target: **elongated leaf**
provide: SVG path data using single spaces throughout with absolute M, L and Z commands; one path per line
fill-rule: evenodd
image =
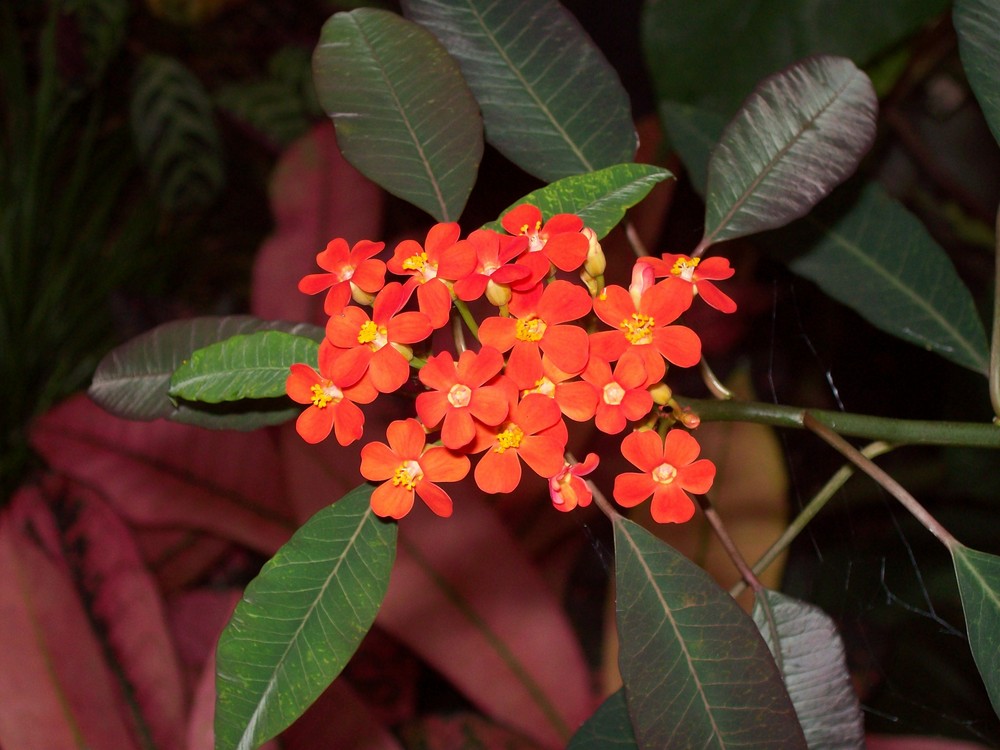
M 195 351 L 190 358 L 175 371 L 170 382 L 170 395 L 188 400 L 215 403 L 251 398 L 273 398 L 285 395 L 285 385 L 292 363 L 305 363 L 316 368 L 319 345 L 315 340 L 278 331 L 260 331 L 250 334 L 238 335 Z
M 961 545 L 957 545 L 951 550 L 963 606 L 970 645 L 977 667 L 984 682 L 995 712 L 1000 716 L 1000 557 L 981 552 Z
M 216 748 L 253 749 L 291 724 L 323 691 L 341 671 L 372 624 L 386 590 L 395 554 L 396 524 L 379 520 L 370 508 L 371 487 L 364 484 L 308 520 L 263 568 L 247 589 L 230 622 L 220 638 L 217 656 Z
M 482 110 L 488 141 L 519 167 L 546 182 L 632 160 L 638 143 L 631 117 L 629 99 L 616 74 L 573 16 L 555 0 L 402 0 L 405 14 L 430 29 L 456 58 Z
M 1000 82 L 996 73 L 1000 68 L 1000 5 L 994 0 L 956 0 L 953 11 L 953 21 L 958 35 L 960 56 L 969 81 L 995 139 L 1000 143 Z
M 805 735 L 810 750 L 844 750 L 865 747 L 863 716 L 847 670 L 843 644 L 832 620 L 819 608 L 772 590 L 765 590 L 755 598 L 753 619 L 776 659 Z
M 176 404 L 169 397 L 170 380 L 173 372 L 196 350 L 237 335 L 263 330 L 279 330 L 320 341 L 324 334 L 319 327 L 275 321 L 265 321 L 249 316 L 229 316 L 225 317 L 203 317 L 166 323 L 131 340 L 107 354 L 98 366 L 88 393 L 93 400 L 112 414 L 130 419 L 147 420 L 162 418 L 205 426 L 244 428 L 282 421 L 297 414 L 298 409 L 289 409 L 280 401 L 278 412 L 254 414 L 220 414 L 194 409 L 190 405 Z
M 970 293 L 958 276 L 950 260 L 915 217 L 888 196 L 877 184 L 871 183 L 858 194 L 846 190 L 825 203 L 791 231 L 774 239 L 784 248 L 808 247 L 808 252 L 790 261 L 791 270 L 814 281 L 830 296 L 848 305 L 877 327 L 975 371 L 986 373 L 988 354 L 985 332 Z
M 619 750 L 637 750 L 638 746 L 635 739 L 628 710 L 624 689 L 619 689 L 605 700 L 597 710 L 580 728 L 567 746 L 567 750 L 601 750 L 619 748 Z
M 339 145 L 345 157 L 361 172 L 390 192 L 425 210 L 440 221 L 455 221 L 460 215 L 474 184 L 483 149 L 482 121 L 478 108 L 454 60 L 434 37 L 422 27 L 384 10 L 362 8 L 346 13 L 337 13 L 324 24 L 314 58 L 314 75 L 320 103 L 335 123 Z
M 537 206 L 545 217 L 560 213 L 573 213 L 579 215 L 597 235 L 600 240 L 623 219 L 626 210 L 642 200 L 657 183 L 672 176 L 669 171 L 656 166 L 630 163 L 617 165 L 586 174 L 567 177 L 528 194 L 504 210 L 500 218 L 518 205 L 529 203 Z M 499 220 L 487 226 L 498 231 L 503 231 Z
M 806 743 L 776 665 L 751 619 L 697 566 L 634 523 L 619 516 L 614 522 L 616 561 L 617 618 L 620 648 L 619 662 L 636 737 L 640 748 L 692 747 L 711 748 L 806 748 Z
M 877 98 L 868 77 L 845 58 L 817 57 L 803 61 L 764 80 L 726 128 L 709 161 L 704 245 L 778 227 L 804 215 L 853 171 L 874 140 L 877 110 Z

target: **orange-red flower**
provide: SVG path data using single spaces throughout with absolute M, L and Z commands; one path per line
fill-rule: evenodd
M 426 447 L 426 435 L 416 419 L 394 420 L 387 428 L 388 444 L 373 441 L 361 449 L 361 474 L 370 481 L 383 483 L 373 491 L 371 506 L 376 515 L 400 519 L 412 509 L 415 494 L 421 498 L 435 514 L 444 517 L 451 516 L 453 505 L 450 495 L 438 486 L 437 482 L 457 482 L 466 476 L 470 467 L 470 459 L 443 447 Z
M 355 403 L 370 403 L 376 398 L 377 392 L 372 385 L 365 380 L 354 382 L 358 377 L 333 368 L 329 355 L 330 348 L 321 346 L 319 361 L 320 372 L 305 364 L 292 364 L 286 383 L 286 392 L 293 401 L 310 406 L 300 414 L 296 422 L 296 431 L 306 442 L 314 444 L 326 439 L 333 430 L 340 445 L 346 446 L 360 438 L 363 432 L 364 416 Z
M 558 268 L 564 271 L 573 271 L 579 269 L 586 259 L 590 241 L 581 232 L 584 225 L 581 218 L 573 214 L 556 214 L 543 224 L 543 219 L 540 209 L 530 204 L 523 204 L 516 207 L 502 217 L 501 224 L 512 235 L 529 237 L 529 253 L 541 251 Z
M 388 264 L 389 270 L 398 275 L 411 277 L 406 283 L 407 287 L 416 286 L 419 309 L 428 316 L 435 329 L 447 325 L 451 307 L 451 290 L 444 280 L 452 281 L 463 278 L 473 272 L 476 262 L 475 255 L 471 248 L 458 244 L 460 228 L 456 222 L 436 224 L 429 230 L 423 247 L 415 240 L 405 239 L 396 246 L 393 257 Z
M 431 391 L 419 394 L 416 399 L 416 411 L 422 422 L 431 429 L 441 423 L 441 440 L 446 447 L 457 450 L 469 444 L 476 435 L 475 420 L 492 427 L 500 424 L 507 416 L 509 407 L 507 392 L 499 386 L 485 384 L 499 374 L 504 364 L 503 356 L 493 347 L 484 347 L 477 353 L 469 349 L 461 353 L 457 365 L 448 351 L 429 358 L 419 373 L 419 378 Z
M 528 278 L 533 273 L 530 268 L 511 262 L 527 248 L 528 243 L 527 238 L 502 235 L 487 229 L 474 230 L 465 240 L 459 241 L 459 245 L 465 244 L 476 256 L 476 265 L 472 272 L 455 282 L 454 289 L 456 296 L 463 301 L 472 301 L 480 298 L 485 293 L 492 304 L 506 304 L 510 299 L 511 294 L 510 287 Z M 505 292 L 501 295 L 497 294 L 496 287 L 504 288 Z
M 725 313 L 732 313 L 738 308 L 735 302 L 711 282 L 728 279 L 736 272 L 730 265 L 728 259 L 716 256 L 707 258 L 692 258 L 685 255 L 664 253 L 661 258 L 643 257 L 640 262 L 647 263 L 652 267 L 657 278 L 665 278 L 667 284 L 690 289 L 691 294 L 699 296 L 709 305 Z
M 576 421 L 583 422 L 593 418 L 597 404 L 597 394 L 594 388 L 585 382 L 573 380 L 575 374 L 567 373 L 554 365 L 550 357 L 546 355 L 540 360 L 528 357 L 508 363 L 505 374 L 514 384 L 521 393 L 522 397 L 530 393 L 540 393 L 554 399 L 564 415 Z
M 555 508 L 564 512 L 569 512 L 578 506 L 585 507 L 591 503 L 593 495 L 586 482 L 582 477 L 591 473 L 597 466 L 599 462 L 598 455 L 589 452 L 583 463 L 565 463 L 563 469 L 557 474 L 549 479 L 549 487 L 550 497 Z
M 691 435 L 679 428 L 669 431 L 663 441 L 655 431 L 634 432 L 624 438 L 621 449 L 623 455 L 642 473 L 623 473 L 616 477 L 613 492 L 615 500 L 624 507 L 634 507 L 652 495 L 651 512 L 653 519 L 660 523 L 685 522 L 694 515 L 694 505 L 688 493 L 703 494 L 711 488 L 717 468 L 707 459 L 696 460 L 701 448 Z
M 642 358 L 631 351 L 626 351 L 618 361 L 613 373 L 609 364 L 600 357 L 592 356 L 582 376 L 583 380 L 595 393 L 595 423 L 598 429 L 608 434 L 617 434 L 624 429 L 628 421 L 636 421 L 648 415 L 653 406 L 653 397 L 647 389 L 647 377 Z
M 386 268 L 385 263 L 372 257 L 384 248 L 384 242 L 358 241 L 349 252 L 347 242 L 341 238 L 335 238 L 329 242 L 325 250 L 316 255 L 317 264 L 328 273 L 309 274 L 300 280 L 298 288 L 301 292 L 313 295 L 328 289 L 323 309 L 328 316 L 338 313 L 350 302 L 352 295 L 371 297 L 383 287 Z M 358 289 L 365 294 L 358 295 Z

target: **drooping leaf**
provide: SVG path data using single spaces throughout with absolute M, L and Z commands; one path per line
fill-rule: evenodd
M 291 724 L 323 691 L 341 671 L 372 624 L 386 590 L 395 554 L 396 525 L 377 519 L 370 507 L 371 486 L 363 485 L 313 516 L 275 555 L 249 585 L 230 622 L 220 638 L 217 656 L 216 748 L 253 749 Z
M 251 398 L 273 398 L 285 395 L 285 385 L 291 364 L 304 363 L 316 367 L 319 345 L 314 339 L 272 330 L 239 335 L 196 350 L 174 373 L 170 381 L 170 395 L 187 400 L 214 403 Z
M 780 669 L 810 750 L 845 750 L 865 747 L 863 716 L 847 670 L 843 644 L 832 620 L 820 608 L 766 588 L 755 600 L 753 618 L 769 647 L 779 660 Z
M 482 111 L 488 141 L 519 167 L 546 182 L 632 160 L 637 144 L 628 96 L 613 69 L 573 16 L 554 0 L 402 0 L 405 14 L 430 29 L 457 59 Z
M 612 166 L 591 173 L 563 178 L 528 194 L 504 210 L 500 218 L 518 205 L 528 203 L 537 206 L 546 218 L 559 213 L 575 213 L 583 219 L 585 225 L 593 229 L 600 240 L 623 219 L 626 210 L 642 200 L 657 183 L 672 176 L 669 171 L 656 166 L 630 163 Z M 497 231 L 503 231 L 499 219 L 487 226 Z
M 793 707 L 771 655 L 751 619 L 700 568 L 632 522 L 620 516 L 614 520 L 619 661 L 632 723 L 639 747 L 766 748 L 806 748 L 806 744 Z
M 130 106 L 131 125 L 137 148 L 162 205 L 169 210 L 181 210 L 205 207 L 214 199 L 224 182 L 224 167 L 219 136 L 216 130 L 209 96 L 193 73 L 178 60 L 164 56 L 148 54 L 144 57 L 136 71 Z
M 873 143 L 876 128 L 877 98 L 868 77 L 845 58 L 815 57 L 803 61 L 764 80 L 725 129 L 711 157 L 708 170 L 704 245 L 779 227 L 802 216 L 850 174 Z
M 956 0 L 953 10 L 953 21 L 958 36 L 960 56 L 968 79 L 995 139 L 1000 143 L 1000 82 L 996 73 L 1000 68 L 1000 4 L 992 0 Z
M 229 316 L 225 317 L 203 317 L 166 323 L 127 342 L 106 355 L 97 368 L 88 393 L 93 400 L 111 413 L 128 419 L 147 420 L 162 418 L 205 426 L 232 427 L 258 427 L 268 415 L 218 415 L 173 402 L 169 396 L 170 379 L 174 371 L 196 350 L 234 336 L 264 330 L 278 330 L 319 340 L 324 336 L 322 329 L 312 326 L 274 321 L 265 321 L 249 316 Z M 282 402 L 278 422 L 295 415 L 299 409 L 288 409 Z
M 483 149 L 482 118 L 457 65 L 433 35 L 420 26 L 384 10 L 361 8 L 347 13 L 337 13 L 324 24 L 314 56 L 314 74 L 320 103 L 334 122 L 341 151 L 358 170 L 390 192 L 410 202 L 442 221 L 454 221 L 460 216 L 475 181 Z
M 967 368 L 983 373 L 987 370 L 988 351 L 986 335 L 970 293 L 956 273 L 952 262 L 919 221 L 890 197 L 874 182 L 857 192 L 845 189 L 775 240 L 775 244 L 791 249 L 806 247 L 808 251 L 790 261 L 791 270 L 817 283 L 828 295 L 852 308 L 876 327 L 940 355 Z
M 638 746 L 636 742 L 628 710 L 624 689 L 619 689 L 605 700 L 593 715 L 579 728 L 568 745 L 566 750 L 601 750 L 618 748 L 620 750 L 637 750 Z
M 995 712 L 1000 716 L 1000 557 L 982 552 L 957 544 L 951 551 L 964 611 L 970 646 L 975 662 L 984 682 Z

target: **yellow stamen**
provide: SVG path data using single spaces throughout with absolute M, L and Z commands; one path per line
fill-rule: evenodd
M 498 446 L 493 450 L 498 453 L 502 453 L 509 448 L 517 449 L 520 445 L 521 441 L 524 436 L 523 430 L 515 424 L 511 423 L 505 430 L 497 435 Z
M 408 460 L 401 464 L 396 470 L 392 479 L 393 486 L 401 486 L 408 490 L 413 490 L 423 477 L 423 473 L 420 466 L 416 461 Z
M 545 376 L 544 375 L 541 379 L 537 380 L 534 387 L 523 391 L 522 395 L 526 395 L 529 393 L 539 393 L 550 397 L 554 397 L 556 384 L 552 380 Z
M 312 404 L 318 408 L 322 409 L 328 406 L 330 402 L 334 400 L 334 396 L 329 393 L 319 384 L 313 384 L 311 388 L 312 397 L 311 398 Z
M 652 342 L 655 325 L 655 321 L 653 317 L 637 313 L 633 313 L 630 319 L 623 320 L 619 327 L 625 334 L 628 341 L 633 344 L 648 344 Z
M 547 326 L 543 319 L 537 318 L 531 318 L 529 319 L 519 319 L 516 324 L 515 336 L 518 340 L 525 341 L 538 341 L 542 339 Z
M 411 256 L 403 260 L 402 267 L 407 270 L 413 270 L 422 271 L 427 261 L 427 256 L 426 252 L 422 252 L 418 255 Z
M 653 469 L 651 473 L 653 480 L 661 484 L 670 484 L 675 478 L 677 474 L 677 469 L 668 463 L 663 463 Z
M 671 269 L 671 274 L 679 276 L 688 281 L 692 280 L 694 271 L 700 262 L 701 258 L 692 258 L 685 256 L 680 256 L 675 262 Z
M 376 349 L 380 348 L 386 343 L 387 329 L 383 326 L 379 326 L 373 321 L 367 321 L 360 327 L 357 339 L 360 344 L 375 344 L 372 348 Z

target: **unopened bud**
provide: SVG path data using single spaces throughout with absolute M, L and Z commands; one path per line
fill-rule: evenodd
M 672 398 L 672 389 L 665 383 L 661 382 L 649 388 L 649 391 L 655 403 L 661 406 L 667 405 Z
M 495 306 L 500 307 L 507 305 L 510 301 L 513 294 L 508 286 L 499 284 L 490 280 L 487 283 L 485 295 L 488 301 Z
M 585 269 L 580 272 L 580 277 L 587 288 L 592 297 L 598 297 L 605 287 L 603 275 L 598 275 L 597 277 L 591 276 Z
M 584 267 L 584 271 L 592 277 L 602 277 L 605 271 L 607 263 L 602 247 L 595 232 L 589 227 L 584 227 L 580 232 L 588 239 L 589 245 Z
M 391 346 L 401 354 L 408 362 L 413 359 L 413 352 L 412 348 L 406 345 L 394 342 L 389 342 L 390 346 Z
M 365 291 L 351 281 L 350 285 L 352 298 L 358 305 L 368 306 L 372 306 L 375 296 L 376 295 Z
M 637 309 L 639 308 L 641 298 L 644 292 L 655 284 L 655 277 L 653 267 L 648 263 L 636 261 L 633 268 L 631 282 L 629 288 L 630 295 Z
M 685 407 L 683 408 L 675 409 L 674 414 L 677 420 L 688 429 L 696 429 L 700 424 L 700 417 L 689 408 Z

